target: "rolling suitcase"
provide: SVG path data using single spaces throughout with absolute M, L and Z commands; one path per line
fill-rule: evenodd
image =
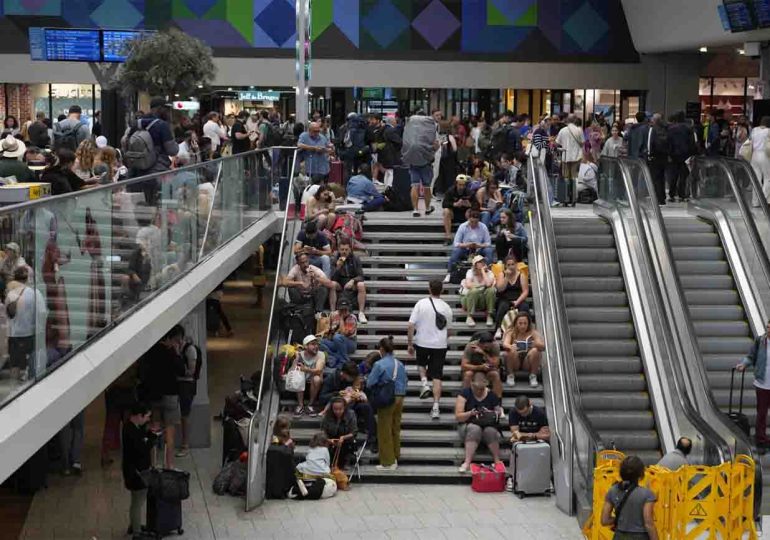
M 339 160 L 331 160 L 330 162 L 329 183 L 332 183 L 342 185 L 343 181 L 344 173 L 343 162 Z
M 525 495 L 540 494 L 549 494 L 551 490 L 551 453 L 549 444 L 542 441 L 535 442 L 518 442 L 514 443 L 511 454 L 510 471 L 513 481 L 513 492 L 522 499 Z
M 175 532 L 180 536 L 184 533 L 182 525 L 182 509 L 181 500 L 165 500 L 154 496 L 150 489 L 147 496 L 147 532 L 155 535 L 156 538 L 161 538 Z
M 566 179 L 560 176 L 557 181 L 556 190 L 556 201 L 566 206 L 575 206 L 577 202 L 577 181 L 574 179 Z
M 743 372 L 741 377 L 739 399 L 738 412 L 733 412 L 733 393 L 735 373 L 735 367 L 731 371 L 731 383 L 729 397 L 729 401 L 728 416 L 748 438 L 750 435 L 750 425 L 748 417 L 742 413 L 743 403 L 744 384 L 745 376 L 745 371 Z

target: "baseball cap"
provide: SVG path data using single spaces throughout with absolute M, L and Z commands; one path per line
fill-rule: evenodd
M 318 338 L 314 335 L 310 334 L 305 337 L 302 342 L 303 346 L 305 346 L 312 342 L 317 341 L 318 341 Z

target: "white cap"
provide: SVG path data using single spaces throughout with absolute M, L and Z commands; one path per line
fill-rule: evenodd
M 104 136 L 99 136 L 95 138 L 95 143 L 98 149 L 99 148 L 104 148 L 108 146 L 108 141 L 106 137 Z
M 319 339 L 314 335 L 310 334 L 305 337 L 302 342 L 303 346 L 307 346 L 310 342 L 316 341 Z

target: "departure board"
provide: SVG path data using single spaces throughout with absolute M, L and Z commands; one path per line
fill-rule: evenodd
M 45 53 L 46 55 L 45 44 L 45 29 L 37 27 L 30 27 L 29 30 L 30 55 L 32 60 L 41 61 L 46 60 Z
M 770 0 L 754 0 L 753 4 L 754 10 L 755 19 L 758 27 L 762 28 L 766 28 L 770 27 Z
M 749 0 L 724 0 L 724 5 L 729 23 L 732 32 L 743 32 L 755 29 L 757 25 L 754 19 Z
M 99 30 L 45 28 L 45 59 L 49 61 L 70 61 L 97 62 L 101 61 L 100 34 Z
M 125 62 L 126 58 L 126 44 L 130 41 L 136 39 L 142 35 L 140 31 L 120 30 L 103 30 L 102 34 L 103 44 L 103 62 Z

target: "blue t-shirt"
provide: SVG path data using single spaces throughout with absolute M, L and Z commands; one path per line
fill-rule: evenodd
M 465 388 L 458 394 L 466 399 L 464 412 L 468 412 L 477 409 L 481 410 L 483 408 L 492 411 L 497 407 L 501 405 L 501 400 L 495 393 L 488 389 L 487 396 L 482 400 L 478 400 L 474 394 L 471 388 Z
M 517 426 L 520 433 L 538 433 L 542 427 L 548 426 L 547 416 L 545 409 L 537 406 L 532 406 L 532 412 L 526 417 L 522 416 L 512 407 L 509 413 L 509 426 Z
M 317 174 L 324 175 L 328 174 L 330 169 L 329 162 L 329 155 L 325 152 L 318 152 L 302 151 L 302 159 L 305 164 L 305 170 L 306 174 L 311 175 Z M 306 146 L 326 148 L 328 144 L 328 140 L 325 136 L 320 134 L 315 138 L 311 137 L 310 133 L 306 131 L 299 136 L 298 143 Z
M 306 246 L 315 248 L 320 250 L 325 248 L 329 246 L 329 242 L 325 235 L 320 233 L 316 233 L 314 238 L 309 238 L 305 231 L 301 231 L 297 236 L 295 243 L 299 243 L 302 247 Z

